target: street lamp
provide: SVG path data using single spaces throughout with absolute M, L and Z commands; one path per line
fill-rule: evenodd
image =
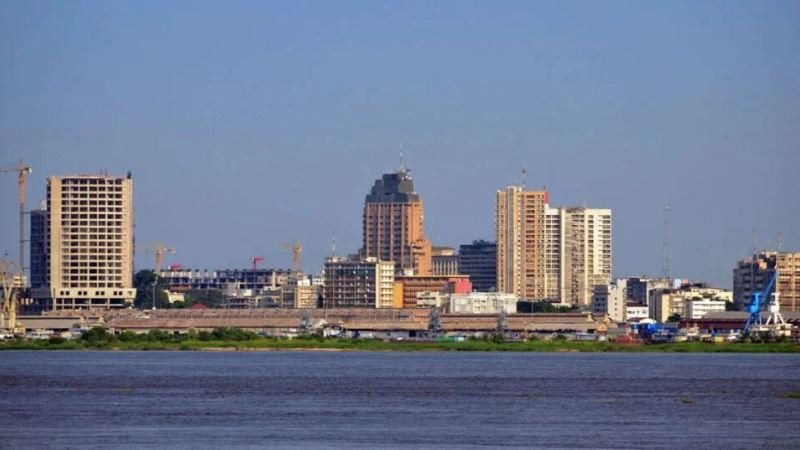
M 157 279 L 153 281 L 152 286 L 152 310 L 156 310 L 156 291 Z

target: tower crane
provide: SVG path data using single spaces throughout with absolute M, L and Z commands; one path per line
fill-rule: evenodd
M 176 252 L 175 248 L 165 247 L 161 242 L 157 242 L 154 247 L 149 247 L 140 249 L 147 253 L 155 253 L 155 270 L 156 274 L 160 274 L 162 267 L 164 254 L 167 253 L 175 254 Z
M 295 240 L 290 244 L 282 244 L 281 247 L 292 252 L 293 256 L 293 265 L 292 269 L 293 273 L 297 273 L 301 272 L 301 257 L 303 249 L 302 245 L 299 241 Z
M 256 271 L 258 263 L 263 261 L 264 259 L 263 257 L 259 256 L 255 256 L 251 258 L 251 260 L 253 271 Z
M 20 270 L 24 273 L 25 264 L 24 253 L 24 218 L 25 210 L 26 188 L 26 179 L 28 174 L 32 173 L 32 169 L 29 165 L 27 167 L 21 158 L 17 167 L 0 168 L 0 172 L 7 173 L 17 173 L 18 175 L 19 224 L 19 260 Z

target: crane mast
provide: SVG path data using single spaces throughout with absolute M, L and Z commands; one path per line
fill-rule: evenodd
M 26 183 L 27 175 L 32 173 L 32 168 L 24 164 L 23 160 L 20 160 L 18 167 L 0 168 L 0 172 L 7 173 L 18 173 L 18 190 L 19 212 L 19 263 L 20 269 L 24 275 L 25 266 L 24 247 L 25 240 L 24 237 L 24 219 L 25 211 L 26 189 Z

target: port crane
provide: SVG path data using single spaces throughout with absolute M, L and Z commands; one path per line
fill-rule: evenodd
M 760 291 L 753 292 L 750 300 L 747 306 L 747 311 L 749 314 L 747 321 L 742 331 L 742 337 L 753 337 L 760 339 L 765 337 L 770 338 L 787 336 L 791 335 L 791 328 L 786 323 L 780 312 L 779 294 L 775 288 L 778 277 L 778 270 L 774 268 L 765 287 Z M 764 305 L 767 305 L 769 315 L 765 323 L 763 320 L 762 311 Z
M 18 173 L 18 190 L 19 212 L 19 262 L 20 270 L 24 272 L 25 265 L 24 252 L 24 245 L 25 241 L 24 236 L 24 219 L 25 211 L 26 189 L 26 183 L 27 175 L 33 172 L 31 166 L 26 166 L 22 159 L 17 167 L 0 168 L 0 173 Z
M 293 265 L 292 269 L 293 273 L 301 273 L 301 257 L 303 249 L 302 244 L 296 240 L 290 244 L 282 244 L 281 247 L 292 252 L 293 254 Z
M 159 275 L 162 269 L 164 253 L 168 253 L 175 254 L 177 249 L 169 247 L 165 247 L 160 241 L 154 247 L 150 247 L 142 248 L 141 250 L 147 253 L 155 253 L 155 273 Z

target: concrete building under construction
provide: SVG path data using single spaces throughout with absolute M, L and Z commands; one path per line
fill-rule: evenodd
M 131 176 L 119 177 L 103 175 L 78 175 L 48 178 L 46 208 L 33 213 L 31 223 L 31 275 L 33 304 L 27 309 L 42 311 L 68 309 L 120 308 L 130 306 L 136 294 L 133 284 L 133 182 Z

